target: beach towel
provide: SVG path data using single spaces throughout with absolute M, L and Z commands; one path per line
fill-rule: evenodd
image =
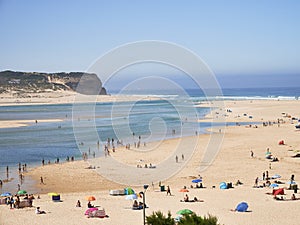
M 88 215 L 89 219 L 91 217 L 103 218 L 107 216 L 106 215 L 105 210 L 95 210 L 91 212 L 90 211 Z

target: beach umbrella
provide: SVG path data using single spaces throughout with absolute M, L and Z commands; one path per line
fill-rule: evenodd
M 279 188 L 281 189 L 275 190 L 274 189 L 273 193 L 274 196 L 279 195 L 284 195 L 284 189 L 283 188 Z
M 175 222 L 180 222 L 180 221 L 183 216 L 182 215 L 178 215 L 175 219 L 174 217 Z
M 125 189 L 125 194 L 128 195 L 135 194 L 135 192 L 132 188 L 128 187 Z
M 274 183 L 269 186 L 271 188 L 275 188 L 279 186 L 278 184 Z
M 95 201 L 97 199 L 93 196 L 87 196 L 86 199 L 88 201 Z
M 246 202 L 242 202 L 238 204 L 236 208 L 236 211 L 241 212 L 246 212 L 248 208 L 248 204 Z
M 27 191 L 25 190 L 21 190 L 16 193 L 19 195 L 23 195 L 27 194 Z
M 181 189 L 178 191 L 183 193 L 183 194 L 188 192 L 190 191 L 184 188 L 182 189 Z
M 227 189 L 228 187 L 227 188 L 227 183 L 223 182 L 221 182 L 219 187 L 221 188 L 219 189 Z
M 272 176 L 273 179 L 277 179 L 281 178 L 281 176 L 277 174 L 273 175 L 275 176 Z
M 50 196 L 58 196 L 60 194 L 53 192 L 47 194 Z
M 0 196 L 3 197 L 9 197 L 13 195 L 9 192 L 4 192 L 6 193 L 2 193 Z
M 187 209 L 181 209 L 183 210 L 179 210 L 176 214 L 183 215 L 188 214 L 192 214 L 193 212 L 191 210 Z
M 138 198 L 139 197 L 135 194 L 130 194 L 132 195 L 128 195 L 124 198 L 127 200 L 134 200 Z
M 288 181 L 287 184 L 292 185 L 292 184 L 296 184 L 296 182 L 294 181 Z
M 196 179 L 192 180 L 192 183 L 198 183 L 202 182 L 202 179 Z

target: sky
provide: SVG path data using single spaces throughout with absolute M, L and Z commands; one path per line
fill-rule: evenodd
M 296 78 L 300 82 L 300 1 L 294 0 L 244 0 L 178 1 L 170 0 L 160 1 L 156 0 L 148 1 L 144 0 L 120 1 L 67 0 L 63 1 L 55 0 L 48 1 L 30 0 L 0 0 L 0 70 L 55 72 L 86 71 L 98 58 L 117 46 L 132 42 L 144 40 L 160 40 L 175 43 L 189 49 L 199 56 L 219 78 L 229 84 L 227 77 L 234 77 L 239 79 L 255 77 L 258 82 L 260 77 L 269 77 L 284 80 L 288 77 L 293 78 L 288 85 L 292 85 Z

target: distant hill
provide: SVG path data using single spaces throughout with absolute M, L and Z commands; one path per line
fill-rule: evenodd
M 99 95 L 107 95 L 106 89 L 102 87 L 102 83 L 96 74 L 79 72 L 74 72 L 66 73 L 62 72 L 58 73 L 50 73 L 28 72 L 6 71 L 2 71 L 0 74 L 0 93 L 7 93 L 12 92 L 17 94 L 28 93 L 36 93 L 62 90 L 78 92 L 78 93 L 92 95 L 90 94 Z M 78 85 L 80 81 L 80 87 Z

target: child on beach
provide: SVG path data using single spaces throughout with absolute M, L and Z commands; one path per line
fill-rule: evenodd
M 40 208 L 41 207 L 37 207 L 35 211 L 36 214 L 46 214 L 46 212 L 45 211 L 41 211 Z

